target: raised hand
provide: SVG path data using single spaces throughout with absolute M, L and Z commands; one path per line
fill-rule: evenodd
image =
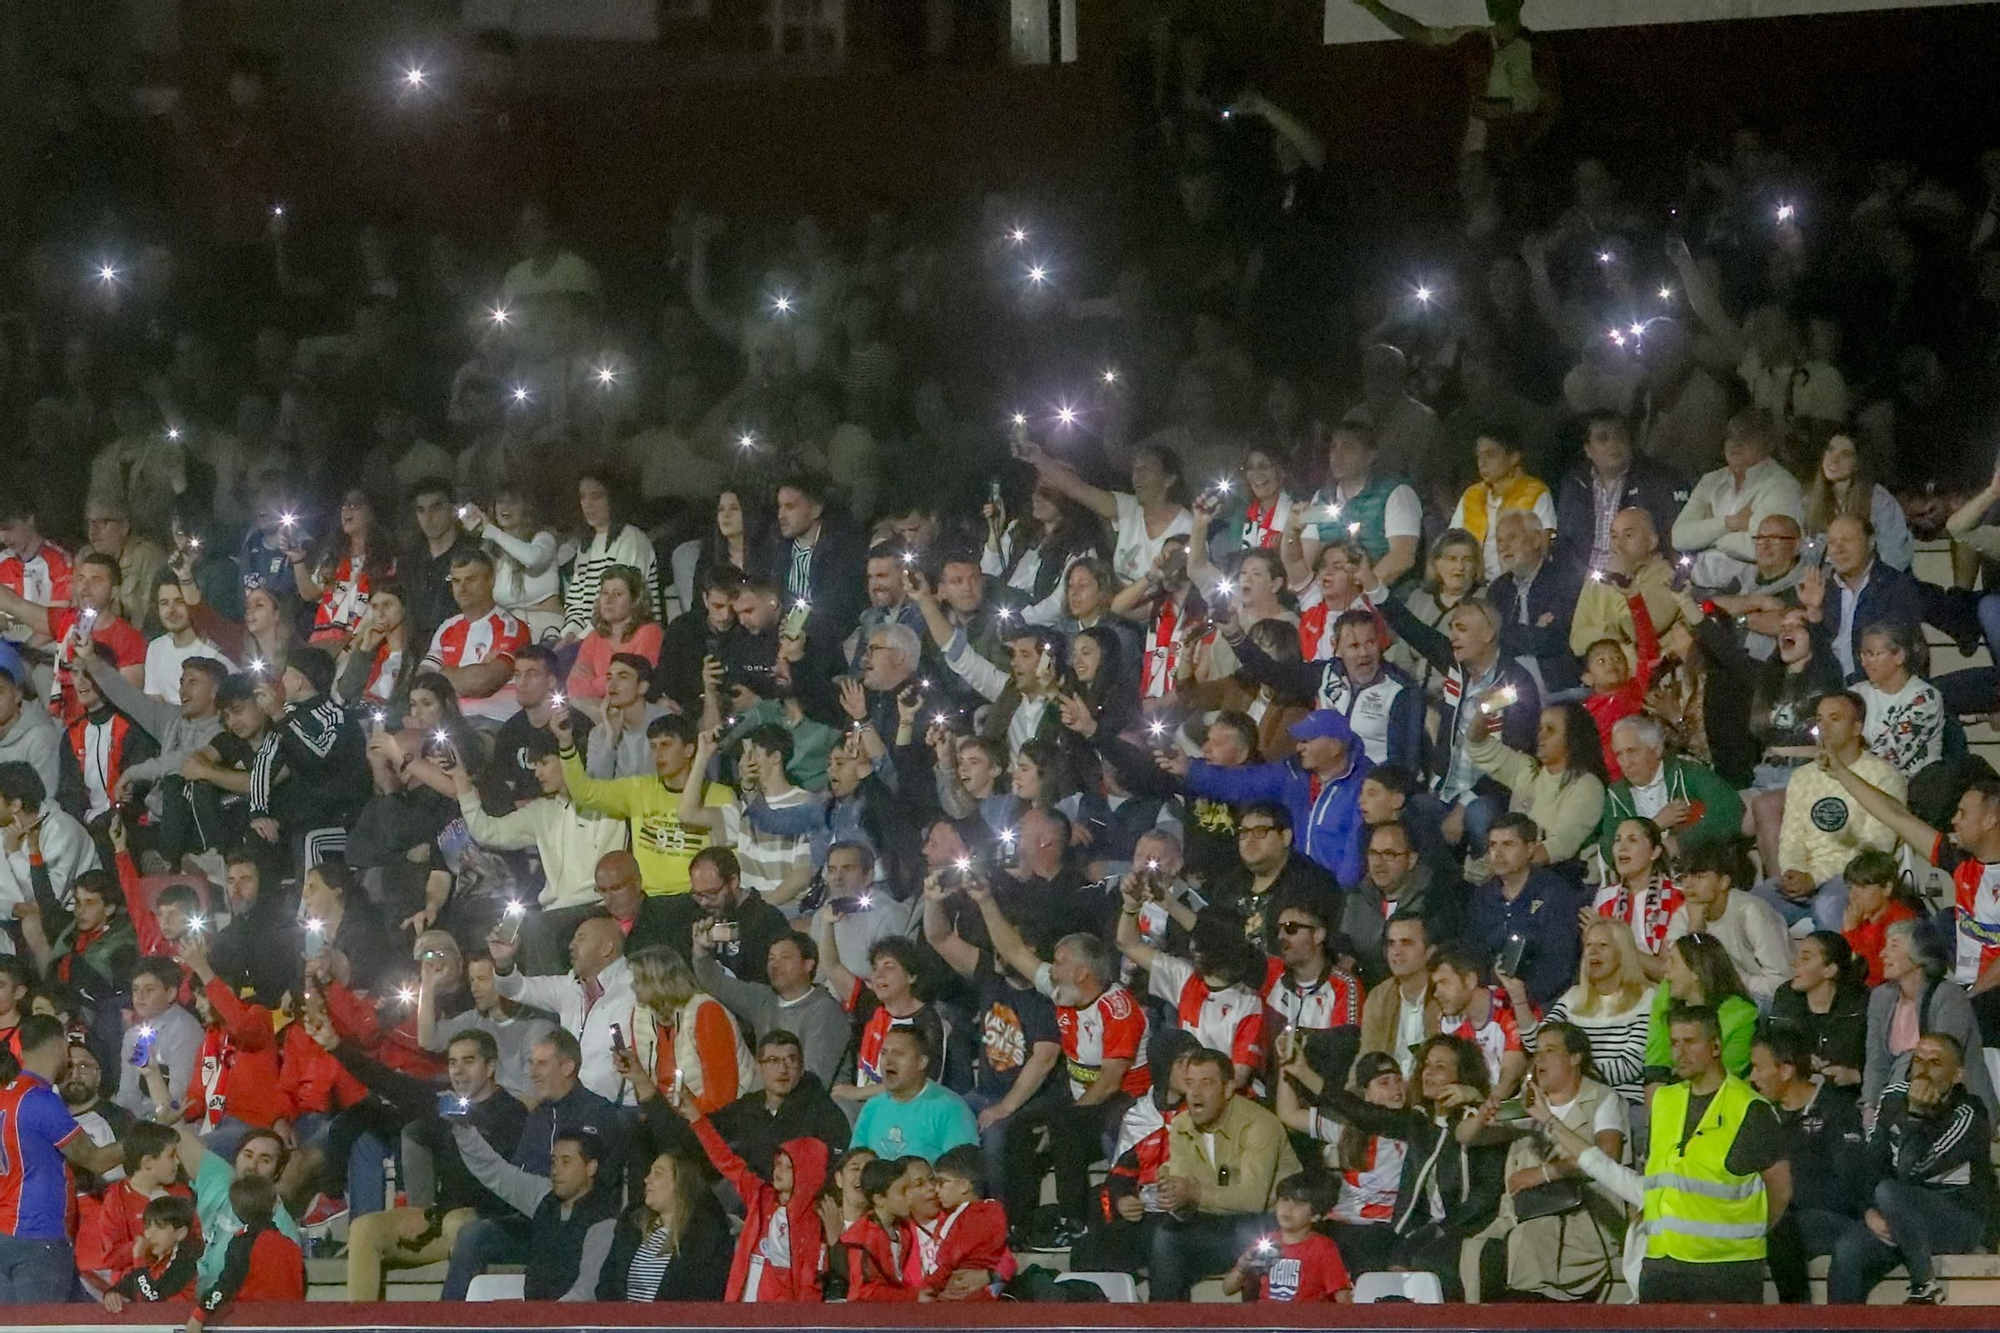
M 868 719 L 868 703 L 865 690 L 861 682 L 853 677 L 841 677 L 838 682 L 839 702 L 844 712 L 853 720 L 859 723 Z

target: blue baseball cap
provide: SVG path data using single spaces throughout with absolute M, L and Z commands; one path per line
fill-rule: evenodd
M 1354 733 L 1345 715 L 1334 709 L 1318 709 L 1290 726 L 1289 733 L 1294 740 L 1303 741 L 1321 738 L 1333 739 L 1350 744 L 1354 741 Z

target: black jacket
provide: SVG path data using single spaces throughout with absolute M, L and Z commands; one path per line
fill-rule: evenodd
M 1317 1098 L 1320 1107 L 1360 1131 L 1401 1140 L 1407 1144 L 1393 1224 L 1396 1235 L 1420 1242 L 1440 1236 L 1470 1237 L 1483 1229 L 1495 1219 L 1504 1185 L 1507 1147 L 1498 1144 L 1467 1147 L 1459 1143 L 1450 1125 L 1439 1126 L 1425 1110 L 1379 1107 L 1329 1081 Z M 1430 1185 L 1434 1179 L 1445 1212 L 1440 1219 L 1430 1216 Z M 1294 1083 L 1303 1101 L 1314 1101 L 1313 1094 Z
M 1561 479 L 1556 491 L 1557 533 L 1551 559 L 1570 568 L 1579 580 L 1588 572 L 1590 552 L 1594 536 L 1594 486 L 1592 469 L 1587 465 L 1572 470 Z M 1662 544 L 1662 555 L 1671 558 L 1671 552 L 1664 549 L 1674 521 L 1688 500 L 1689 486 L 1675 471 L 1651 459 L 1634 454 L 1627 472 L 1619 509 L 1637 507 L 1645 510 L 1652 517 Z
M 300 932 L 294 917 L 296 905 L 282 901 L 278 885 L 260 885 L 258 900 L 248 912 L 234 918 L 212 938 L 211 959 L 216 972 L 239 996 L 247 985 L 255 1001 L 273 1009 L 298 979 L 298 960 L 301 951 Z
M 705 1191 L 696 1196 L 656 1290 L 646 1297 L 635 1297 L 628 1291 L 631 1264 L 645 1238 L 631 1212 L 619 1219 L 613 1237 L 612 1248 L 600 1272 L 595 1298 L 604 1302 L 643 1299 L 658 1301 L 721 1301 L 726 1291 L 733 1258 L 733 1243 L 726 1220 L 713 1195 Z
M 1892 1179 L 1925 1189 L 1986 1221 L 1985 1241 L 1991 1242 L 1996 1231 L 1993 1210 L 1995 1179 L 1990 1154 L 1991 1124 L 1984 1103 L 1962 1085 L 1955 1085 L 1937 1113 L 1927 1116 L 1917 1115 L 1908 1104 L 1909 1084 L 1898 1081 L 1883 1089 L 1870 1142 L 1878 1179 Z M 1962 1173 L 1965 1183 L 1951 1183 Z
M 481 1217 L 507 1217 L 515 1210 L 476 1179 L 464 1163 L 448 1124 L 437 1114 L 439 1095 L 449 1091 L 446 1087 L 402 1073 L 365 1055 L 351 1043 L 343 1041 L 333 1052 L 344 1068 L 372 1092 L 411 1118 L 410 1132 L 431 1151 L 436 1172 L 436 1217 L 456 1208 L 473 1208 Z M 471 1106 L 451 1122 L 472 1126 L 503 1157 L 513 1157 L 529 1112 L 524 1104 L 505 1089 L 496 1089 L 492 1096 Z
M 544 1196 L 531 1219 L 523 1298 L 529 1301 L 556 1301 L 577 1284 L 582 1272 L 588 1234 L 596 1224 L 610 1222 L 618 1210 L 620 1196 L 615 1177 L 605 1178 L 600 1170 L 599 1183 L 566 1208 L 552 1191 Z M 591 1289 L 601 1291 L 601 1266 L 598 1280 Z
M 822 1139 L 836 1156 L 849 1144 L 850 1126 L 846 1116 L 834 1103 L 815 1075 L 807 1072 L 774 1114 L 767 1109 L 763 1090 L 750 1091 L 714 1114 L 710 1120 L 734 1152 L 755 1172 L 768 1178 L 769 1165 L 785 1142 L 802 1137 Z

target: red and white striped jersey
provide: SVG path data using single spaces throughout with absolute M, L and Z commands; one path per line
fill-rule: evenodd
M 461 613 L 444 622 L 435 633 L 423 664 L 426 669 L 452 670 L 504 660 L 511 664 L 514 655 L 531 641 L 526 624 L 509 613 L 496 608 L 473 620 Z M 511 678 L 492 695 L 481 698 L 461 697 L 461 706 L 466 714 L 502 721 L 519 711 Z
M 1954 981 L 1969 986 L 2000 957 L 2000 864 L 1988 864 L 1969 858 L 1959 864 L 1954 873 L 1956 938 Z
M 1233 985 L 1219 990 L 1212 987 L 1189 961 L 1156 951 L 1149 969 L 1149 993 L 1175 1004 L 1180 1027 L 1210 1049 L 1226 1052 L 1236 1065 L 1261 1070 L 1264 1060 L 1264 1006 L 1261 997 L 1244 985 Z
M 1495 1084 L 1499 1082 L 1501 1061 L 1505 1053 L 1523 1051 L 1515 1016 L 1505 992 L 1489 986 L 1486 990 L 1490 1002 L 1485 1022 L 1476 1029 L 1465 1015 L 1439 1015 L 1438 1030 L 1439 1034 L 1462 1037 L 1474 1043 L 1484 1056 L 1490 1077 Z
M 1122 1091 L 1143 1098 L 1151 1089 L 1151 1076 L 1146 1064 L 1148 1026 L 1145 1013 L 1129 990 L 1119 985 L 1112 986 L 1086 1007 L 1065 1005 L 1058 996 L 1050 964 L 1044 963 L 1035 977 L 1036 988 L 1055 1003 L 1057 1021 L 1073 1097 L 1079 1098 L 1093 1085 L 1106 1059 L 1126 1059 L 1130 1061 L 1121 1081 Z
M 1271 956 L 1267 961 L 1267 972 L 1261 995 L 1265 1007 L 1291 1027 L 1303 1030 L 1322 1030 L 1359 1024 L 1365 992 L 1362 982 L 1350 974 L 1331 968 L 1321 980 L 1309 986 L 1298 986 L 1290 980 L 1288 967 L 1279 959 Z
M 1338 1170 L 1340 1182 L 1336 1201 L 1328 1216 L 1333 1220 L 1351 1225 L 1393 1222 L 1407 1146 L 1405 1142 L 1381 1136 L 1371 1136 L 1363 1156 L 1363 1166 L 1353 1170 L 1340 1170 L 1335 1148 L 1347 1134 L 1360 1132 L 1314 1109 L 1309 1113 L 1311 1137 L 1327 1144 L 1326 1163 Z
M 44 606 L 67 605 L 71 599 L 72 555 L 54 543 L 43 541 L 33 556 L 24 559 L 10 549 L 0 556 L 0 583 L 27 601 Z

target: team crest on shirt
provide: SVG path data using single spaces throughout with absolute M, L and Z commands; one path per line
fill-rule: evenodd
M 1105 993 L 1101 1001 L 1108 1016 L 1115 1019 L 1126 1019 L 1133 1011 L 1133 1000 L 1130 992 L 1121 987 L 1117 987 Z
M 1814 802 L 1809 810 L 1812 825 L 1821 832 L 1830 833 L 1837 832 L 1846 826 L 1849 814 L 1846 802 L 1839 797 L 1827 796 Z
M 1301 1275 L 1302 1265 L 1299 1259 L 1286 1257 L 1276 1260 L 1269 1273 L 1270 1299 L 1276 1301 L 1291 1301 L 1296 1299 Z

